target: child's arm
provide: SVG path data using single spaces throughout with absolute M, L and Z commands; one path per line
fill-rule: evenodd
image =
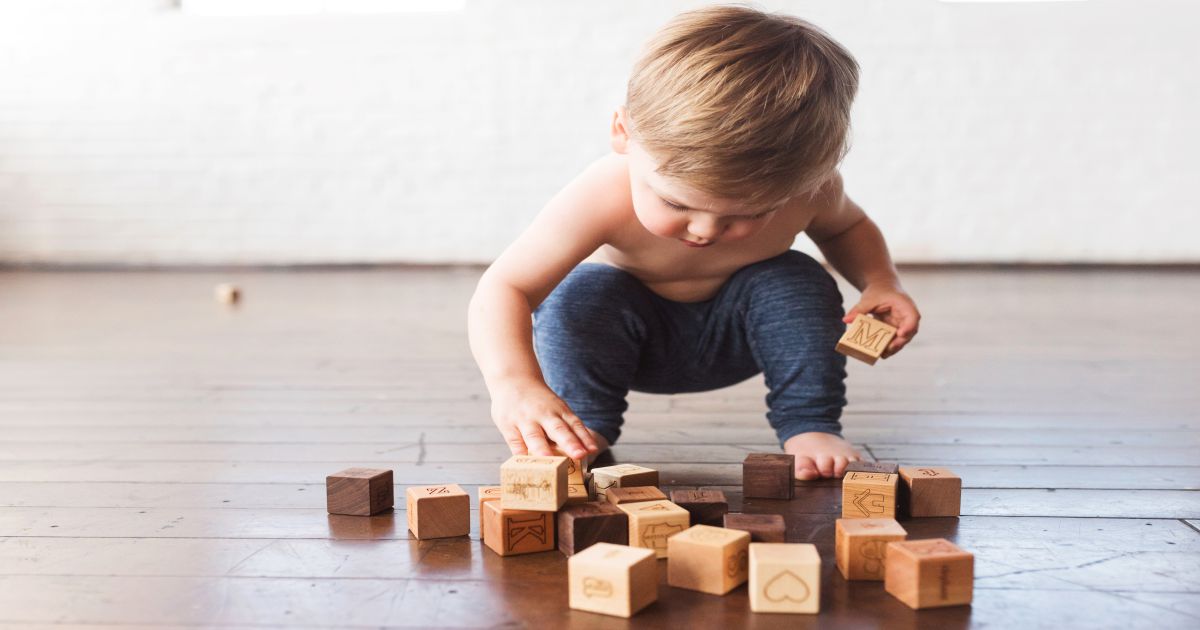
M 468 327 L 470 346 L 491 396 L 493 419 L 514 454 L 552 454 L 546 436 L 571 456 L 579 459 L 598 447 L 583 422 L 546 386 L 533 349 L 531 313 L 578 263 L 602 245 L 619 223 L 622 209 L 628 206 L 628 186 L 619 185 L 625 164 L 608 156 L 595 162 L 550 200 L 536 218 L 484 273 L 469 304 Z
M 891 259 L 884 237 L 878 227 L 861 208 L 845 195 L 841 175 L 837 174 L 817 195 L 818 212 L 805 231 L 820 249 L 829 263 L 862 293 L 860 301 L 848 311 L 844 319 L 848 324 L 860 313 L 872 313 L 898 329 L 897 334 L 882 356 L 886 358 L 902 349 L 918 332 L 920 315 L 913 300 L 901 287 L 897 271 Z

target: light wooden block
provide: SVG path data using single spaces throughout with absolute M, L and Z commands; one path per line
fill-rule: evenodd
M 723 518 L 723 527 L 731 529 L 736 529 L 749 532 L 752 538 L 752 542 L 777 543 L 782 543 L 786 541 L 786 523 L 784 517 L 778 514 L 760 514 L 726 513 Z
M 478 490 L 478 499 L 477 506 L 479 526 L 478 530 L 482 541 L 485 537 L 483 504 L 488 501 L 499 500 L 501 497 L 501 486 L 481 486 Z
M 544 511 L 555 512 L 566 502 L 568 494 L 568 458 L 561 456 L 544 456 L 518 455 L 512 457 L 501 465 L 500 475 L 502 490 L 501 501 L 503 509 Z
M 668 538 L 688 528 L 690 516 L 686 510 L 666 500 L 620 504 L 616 506 L 629 516 L 629 545 L 654 550 L 658 557 L 666 557 L 668 548 Z
M 557 514 L 557 528 L 558 548 L 565 555 L 570 556 L 600 542 L 625 545 L 628 543 L 629 529 L 629 519 L 625 512 L 606 502 L 589 502 L 581 504 L 564 506 Z
M 882 321 L 860 313 L 851 324 L 836 345 L 836 350 L 841 353 L 872 365 L 879 359 L 897 333 L 897 329 Z
M 846 580 L 884 580 L 887 543 L 905 540 L 907 532 L 896 520 L 888 518 L 870 518 L 868 519 L 840 519 L 836 520 L 835 551 L 836 565 Z
M 846 474 L 842 482 L 842 518 L 896 518 L 896 504 L 899 475 L 873 472 L 852 472 Z
M 658 570 L 655 555 L 651 550 L 601 542 L 591 546 L 568 558 L 569 608 L 622 617 L 630 617 L 657 600 Z
M 904 467 L 900 469 L 902 504 L 902 513 L 907 516 L 916 517 L 940 517 L 959 516 L 961 503 L 962 479 L 947 468 L 927 467 Z
M 589 495 L 586 487 L 582 484 L 569 484 L 567 487 L 567 498 L 564 505 L 573 505 L 589 502 Z
M 774 613 L 818 613 L 820 606 L 820 587 L 821 565 L 820 557 L 814 545 L 802 543 L 750 543 L 749 548 L 749 583 L 748 590 L 751 610 L 755 612 Z
M 606 493 L 607 501 L 615 505 L 645 501 L 664 500 L 668 498 L 663 492 L 656 487 L 652 486 L 636 486 L 627 488 L 619 487 L 613 487 L 608 489 Z
M 564 451 L 554 444 L 550 446 L 555 455 L 563 456 L 568 458 L 568 484 L 584 484 L 584 475 L 587 470 L 586 459 L 576 459 L 572 458 Z
M 672 586 L 718 595 L 724 595 L 747 580 L 749 533 L 744 531 L 727 529 L 705 525 L 696 525 L 668 538 L 668 583 Z
M 619 487 L 659 486 L 659 476 L 658 471 L 648 468 L 631 464 L 622 464 L 591 469 L 596 500 L 605 501 L 608 488 Z
M 554 528 L 555 516 L 554 512 L 503 509 L 500 501 L 488 501 L 483 504 L 484 542 L 487 546 L 501 556 L 505 556 L 553 550 L 556 545 Z
M 855 461 L 848 464 L 844 471 L 845 473 L 856 472 L 873 472 L 891 474 L 898 474 L 900 468 L 897 464 L 889 462 L 883 462 Z
M 690 512 L 692 525 L 703 524 L 722 528 L 725 514 L 728 513 L 728 501 L 723 492 L 715 490 L 672 490 L 670 500 Z
M 973 596 L 974 556 L 945 539 L 930 539 L 888 543 L 887 547 L 885 577 L 885 590 L 911 608 L 918 609 L 970 604 Z
M 337 514 L 365 516 L 376 514 L 392 508 L 394 504 L 393 471 L 384 469 L 350 468 L 326 477 L 327 501 L 327 509 L 330 514 Z
M 406 503 L 408 527 L 415 537 L 419 539 L 441 538 L 468 535 L 470 526 L 470 500 L 468 494 L 457 484 L 412 487 L 406 488 Z
M 795 456 L 790 454 L 776 453 L 751 453 L 746 456 L 743 462 L 743 497 L 750 498 L 791 499 L 794 495 L 794 482 Z

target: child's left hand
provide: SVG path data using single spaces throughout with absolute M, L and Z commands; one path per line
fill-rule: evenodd
M 898 285 L 868 285 L 863 291 L 858 303 L 848 311 L 843 320 L 848 325 L 860 314 L 871 314 L 886 323 L 897 328 L 897 334 L 881 355 L 885 359 L 896 353 L 909 343 L 917 333 L 921 316 L 912 298 Z

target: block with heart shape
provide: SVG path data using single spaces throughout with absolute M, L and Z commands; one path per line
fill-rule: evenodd
M 755 612 L 782 613 L 818 613 L 820 605 L 820 586 L 821 564 L 820 557 L 814 545 L 803 543 L 750 543 L 749 548 L 749 594 L 751 610 Z

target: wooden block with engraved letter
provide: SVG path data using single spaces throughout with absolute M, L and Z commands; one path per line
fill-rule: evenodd
M 620 487 L 659 486 L 659 475 L 657 470 L 631 464 L 621 464 L 597 468 L 591 470 L 595 500 L 606 500 L 606 493 L 609 488 Z
M 873 472 L 850 472 L 845 475 L 842 482 L 842 518 L 896 518 L 896 504 L 899 475 Z
M 905 540 L 907 532 L 896 520 L 889 518 L 866 518 L 864 519 L 837 519 L 835 527 L 835 552 L 836 564 L 843 577 L 848 580 L 883 580 L 887 543 Z
M 705 525 L 696 525 L 668 539 L 668 584 L 673 586 L 722 596 L 747 580 L 748 550 L 751 536 L 748 532 Z
M 836 345 L 836 350 L 841 353 L 860 360 L 871 365 L 876 363 L 896 334 L 897 329 L 878 319 L 860 313 L 851 324 Z
M 470 524 L 470 502 L 468 494 L 456 484 L 413 487 L 406 488 L 406 498 L 407 520 L 409 529 L 417 539 L 441 538 L 468 535 Z
M 384 469 L 350 468 L 326 477 L 328 513 L 336 514 L 368 516 L 382 512 L 392 508 L 394 503 L 393 471 Z
M 606 502 L 589 502 L 581 504 L 565 506 L 557 515 L 557 528 L 558 548 L 563 554 L 570 556 L 596 543 L 603 542 L 626 545 L 629 537 L 628 515 L 615 506 Z
M 973 596 L 974 561 L 973 555 L 944 539 L 930 539 L 888 543 L 886 553 L 885 590 L 911 608 L 918 609 L 970 604 Z
M 568 559 L 568 580 L 569 608 L 622 617 L 630 617 L 657 600 L 658 570 L 655 554 L 651 550 L 607 543 L 598 543 Z
M 499 555 L 505 556 L 553 550 L 556 544 L 554 533 L 555 514 L 551 512 L 503 509 L 499 501 L 487 501 L 482 505 L 483 513 L 483 539 L 485 544 Z
M 608 489 L 606 493 L 606 497 L 609 502 L 615 505 L 623 503 L 632 503 L 642 501 L 664 500 L 668 498 L 663 492 L 656 487 L 652 486 L 636 486 L 634 487 L 613 487 Z
M 780 543 L 785 542 L 786 532 L 786 523 L 784 517 L 778 514 L 760 514 L 726 513 L 723 519 L 723 527 L 731 529 L 737 529 L 749 532 L 752 538 L 752 542 L 775 542 Z
M 933 467 L 900 467 L 902 506 L 901 512 L 904 516 L 919 517 L 940 517 L 959 516 L 962 487 L 962 479 L 948 469 Z
M 501 486 L 481 486 L 478 490 L 478 501 L 477 505 L 479 525 L 479 532 L 481 540 L 484 540 L 485 533 L 484 522 L 484 513 L 483 506 L 485 502 L 499 500 L 501 497 Z
M 820 586 L 821 564 L 820 557 L 814 545 L 802 543 L 750 543 L 749 548 L 749 582 L 748 589 L 751 611 L 761 613 L 818 613 L 820 604 Z
M 673 490 L 670 495 L 671 501 L 687 510 L 691 517 L 690 521 L 692 525 L 703 524 L 722 528 L 725 515 L 728 511 L 728 501 L 723 492 L 715 490 Z
M 743 497 L 750 498 L 793 499 L 795 456 L 790 454 L 776 453 L 751 453 L 743 460 Z
M 666 557 L 668 547 L 667 542 L 670 537 L 689 528 L 690 515 L 686 510 L 666 500 L 620 504 L 616 506 L 629 516 L 629 546 L 652 548 L 659 558 Z
M 509 509 L 544 511 L 552 512 L 557 510 L 566 502 L 568 495 L 568 478 L 569 458 L 561 456 L 545 456 L 517 455 L 510 458 L 502 464 L 500 470 L 502 507 Z

